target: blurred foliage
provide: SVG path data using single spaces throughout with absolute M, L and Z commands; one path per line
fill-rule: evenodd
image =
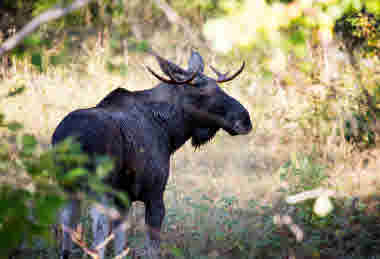
M 292 183 L 289 192 L 293 194 L 314 189 L 320 187 L 323 183 L 328 177 L 325 171 L 326 167 L 320 164 L 313 159 L 313 155 L 307 155 L 296 153 L 291 153 L 291 159 L 284 164 L 284 165 L 280 167 L 280 175 L 282 180 L 288 181 Z
M 2 137 L 0 141 L 0 172 L 1 176 L 0 195 L 0 241 L 2 245 L 1 253 L 2 257 L 14 252 L 14 249 L 21 245 L 26 246 L 37 237 L 53 242 L 55 238 L 52 226 L 56 221 L 58 211 L 64 204 L 68 196 L 63 191 L 62 187 L 73 190 L 77 183 L 82 183 L 81 179 L 86 176 L 86 183 L 94 190 L 102 193 L 109 190 L 101 181 L 112 168 L 112 162 L 108 159 L 101 159 L 96 170 L 96 174 L 90 175 L 84 167 L 89 158 L 81 152 L 80 145 L 68 139 L 59 145 L 46 151 L 42 151 L 33 135 L 19 133 L 20 123 L 6 123 L 2 121 L 0 127 L 6 130 L 6 137 Z
M 305 54 L 304 48 L 306 36 L 312 34 L 313 30 L 317 30 L 321 32 L 323 38 L 330 39 L 332 36 L 333 29 L 337 19 L 341 18 L 356 28 L 356 34 L 360 34 L 359 37 L 367 37 L 370 44 L 375 44 L 373 38 L 376 38 L 375 25 L 377 26 L 375 16 L 380 14 L 380 2 L 371 0 L 340 0 L 318 1 L 281 1 L 272 0 L 270 1 L 260 0 L 254 1 L 245 1 L 241 8 L 233 10 L 226 16 L 219 18 L 209 20 L 204 27 L 204 32 L 206 36 L 212 43 L 216 50 L 227 52 L 235 45 L 243 46 L 256 46 L 260 48 L 276 47 L 280 47 L 288 52 L 291 51 L 301 56 Z M 354 19 L 349 15 L 358 13 L 364 6 L 371 16 L 358 16 L 358 19 Z M 228 30 L 229 34 L 221 33 Z M 362 27 L 359 33 L 358 27 Z
M 232 10 L 237 10 L 242 7 L 244 0 L 193 0 L 195 1 L 189 0 L 184 1 L 182 0 L 173 0 L 168 2 L 173 8 L 179 12 L 179 14 L 189 19 L 193 23 L 198 24 L 202 26 L 205 21 L 210 18 L 214 17 L 218 17 L 229 14 Z
M 334 32 L 339 35 L 341 39 L 349 50 L 351 50 L 359 48 L 363 51 L 364 55 L 375 56 L 380 54 L 380 14 L 376 14 L 367 12 L 365 8 L 358 12 L 350 12 L 344 15 L 336 21 L 334 28 Z
M 108 157 L 96 157 L 96 171 L 90 175 L 86 166 L 89 161 L 89 157 L 81 151 L 80 145 L 72 139 L 67 139 L 60 144 L 48 150 L 43 150 L 35 137 L 21 132 L 22 126 L 19 122 L 5 122 L 4 115 L 0 114 L 0 128 L 2 136 L 0 140 L 0 228 L 1 258 L 8 258 L 7 255 L 14 253 L 16 248 L 21 246 L 25 247 L 37 238 L 42 238 L 50 242 L 54 242 L 55 238 L 52 226 L 56 221 L 59 210 L 64 204 L 69 195 L 76 195 L 76 187 L 84 183 L 94 191 L 100 193 L 111 192 L 127 204 L 128 198 L 104 185 L 102 181 L 113 168 L 113 163 Z M 20 88 L 9 93 L 8 97 L 19 94 L 25 88 Z M 70 194 L 64 192 L 63 187 L 67 190 L 72 190 Z
M 247 56 L 254 52 L 260 71 L 268 78 L 277 78 L 281 81 L 282 85 L 294 87 L 309 86 L 316 86 L 323 89 L 317 93 L 308 90 L 302 91 L 305 100 L 308 104 L 299 115 L 288 120 L 297 123 L 304 135 L 320 146 L 324 145 L 329 137 L 335 135 L 344 136 L 346 141 L 353 143 L 361 148 L 367 148 L 374 145 L 376 140 L 374 125 L 378 119 L 377 96 L 376 70 L 374 67 L 379 55 L 380 29 L 380 1 L 368 0 L 335 0 L 317 1 L 257 0 L 255 1 L 245 1 L 239 9 L 232 10 L 225 16 L 207 20 L 203 28 L 203 32 L 215 50 L 228 54 L 239 48 L 242 53 Z M 332 75 L 338 71 L 329 70 L 329 58 L 334 62 L 338 60 L 327 56 L 336 54 L 328 54 L 329 48 L 333 48 L 336 41 L 342 42 L 345 47 L 341 49 L 348 57 L 350 68 L 339 69 L 340 76 Z M 373 58 L 364 66 L 360 65 L 359 57 Z M 294 74 L 302 75 L 303 82 L 294 80 Z M 342 114 L 344 114 L 343 131 L 339 133 Z M 348 81 L 346 71 L 353 74 Z M 371 68 L 370 62 L 375 62 Z M 338 80 L 332 81 L 331 77 Z M 338 132 L 333 131 L 338 127 Z

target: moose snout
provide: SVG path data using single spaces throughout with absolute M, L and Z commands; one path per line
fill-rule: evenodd
M 252 125 L 248 112 L 245 111 L 241 113 L 236 113 L 232 114 L 229 120 L 230 125 L 228 129 L 226 129 L 229 134 L 233 136 L 238 135 L 245 135 L 249 133 L 252 129 Z
M 242 120 L 237 120 L 233 125 L 232 130 L 234 134 L 230 134 L 233 135 L 245 135 L 249 133 L 252 129 L 252 125 L 250 121 Z

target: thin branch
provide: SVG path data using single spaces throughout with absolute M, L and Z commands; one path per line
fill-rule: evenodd
M 111 232 L 107 238 L 100 244 L 98 245 L 93 249 L 89 248 L 85 241 L 83 239 L 83 235 L 82 230 L 78 229 L 74 230 L 67 226 L 63 225 L 62 226 L 62 230 L 69 233 L 71 238 L 74 243 L 81 247 L 84 252 L 92 258 L 95 259 L 99 259 L 100 257 L 99 252 L 102 248 L 106 247 L 109 243 L 111 241 L 115 238 L 115 232 L 117 231 L 121 231 L 125 232 L 129 227 L 129 225 L 125 219 L 115 230 Z M 127 255 L 128 254 L 130 249 L 126 248 L 118 255 L 113 259 L 120 259 Z
M 188 21 L 177 14 L 177 13 L 172 7 L 167 4 L 165 0 L 152 0 L 156 6 L 162 10 L 163 11 L 170 23 L 181 25 L 185 32 L 185 33 L 188 37 L 192 37 L 194 36 L 194 32 L 192 32 L 191 28 Z
M 74 230 L 67 226 L 63 225 L 62 226 L 62 230 L 69 233 L 73 242 L 83 249 L 84 252 L 92 258 L 95 259 L 99 259 L 100 257 L 98 251 L 99 250 L 90 249 L 87 245 L 85 241 L 83 239 L 82 234 L 78 229 Z
M 123 258 L 129 253 L 130 249 L 131 248 L 125 248 L 127 249 L 123 249 L 125 250 L 114 258 L 115 259 L 122 259 Z
M 323 195 L 332 196 L 336 195 L 334 194 L 336 193 L 332 190 L 325 189 L 321 188 L 318 188 L 318 189 L 307 191 L 290 196 L 289 196 L 286 198 L 286 202 L 289 204 L 294 204 L 310 199 L 314 199 L 319 197 Z
M 170 22 L 176 24 L 180 24 L 182 25 L 184 23 L 182 19 L 175 11 L 175 10 L 170 7 L 165 1 L 159 0 L 153 0 L 153 1 L 164 13 L 167 17 Z
M 37 29 L 41 25 L 55 19 L 59 18 L 68 14 L 86 5 L 93 0 L 76 0 L 71 4 L 65 7 L 61 7 L 57 6 L 46 11 L 33 19 L 18 32 L 13 36 L 5 41 L 0 47 L 0 57 L 17 46 L 23 39 Z
M 285 226 L 287 227 L 289 231 L 293 234 L 298 242 L 301 242 L 304 238 L 304 232 L 301 227 L 294 223 L 292 219 L 289 215 L 285 214 L 285 215 L 276 214 L 273 219 L 276 226 L 280 227 L 278 228 L 282 228 Z

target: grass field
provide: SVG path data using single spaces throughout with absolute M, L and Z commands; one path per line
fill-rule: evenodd
M 380 182 L 378 149 L 373 147 L 362 151 L 352 148 L 351 144 L 342 141 L 342 137 L 333 134 L 320 141 L 315 140 L 315 132 L 323 128 L 313 127 L 302 128 L 300 123 L 288 121 L 284 117 L 296 117 L 303 114 L 309 103 L 298 90 L 312 91 L 319 86 L 302 77 L 294 66 L 283 72 L 281 78 L 290 78 L 286 86 L 279 86 L 275 80 L 264 79 L 255 74 L 255 60 L 247 60 L 249 65 L 241 77 L 223 86 L 228 93 L 243 103 L 249 109 L 255 130 L 247 136 L 232 137 L 221 131 L 211 143 L 195 151 L 188 143 L 173 156 L 171 175 L 165 196 L 167 211 L 163 232 L 165 242 L 162 247 L 163 258 L 370 258 L 380 258 L 380 215 L 379 198 Z M 142 53 L 128 53 L 126 59 L 128 71 L 125 77 L 105 70 L 107 50 L 94 49 L 89 52 L 82 51 L 72 64 L 58 67 L 48 67 L 44 73 L 35 72 L 29 65 L 20 65 L 10 71 L 10 76 L 0 82 L 0 96 L 4 96 L 13 89 L 24 86 L 26 90 L 21 94 L 14 97 L 0 99 L 0 108 L 8 120 L 16 120 L 24 124 L 24 131 L 36 135 L 44 147 L 48 148 L 53 130 L 64 116 L 74 109 L 93 106 L 110 91 L 120 86 L 130 90 L 148 89 L 158 83 L 143 67 L 148 64 L 158 70 L 154 58 Z M 313 202 L 309 201 L 296 205 L 289 205 L 283 200 L 290 194 L 322 186 L 334 190 L 336 194 L 333 200 L 336 209 L 328 216 L 321 218 L 312 213 Z M 136 204 L 131 214 L 130 246 L 138 245 L 142 237 L 144 212 L 141 204 Z M 57 258 L 56 245 L 42 242 L 30 249 L 26 249 L 16 258 Z M 200 49 L 207 64 L 215 65 L 222 70 L 235 69 L 241 64 L 239 60 L 230 60 L 212 55 L 205 49 Z M 275 215 L 290 215 L 292 219 L 303 231 L 303 240 L 298 240 L 286 227 L 276 225 L 273 219 Z M 338 79 L 345 83 L 352 77 L 343 62 L 331 57 Z M 180 63 L 187 59 L 189 53 L 184 48 L 177 57 L 178 49 L 168 47 L 163 50 L 162 55 Z M 87 258 L 78 250 L 77 258 Z M 89 224 L 86 216 L 82 224 Z M 376 70 L 374 62 L 372 70 Z

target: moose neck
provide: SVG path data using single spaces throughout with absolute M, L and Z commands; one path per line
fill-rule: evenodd
M 189 116 L 186 116 L 183 105 L 184 99 L 184 91 L 183 86 L 176 86 L 165 84 L 161 84 L 149 90 L 142 91 L 137 93 L 137 96 L 150 108 L 154 121 L 159 124 L 159 128 L 164 130 L 166 135 L 168 136 L 168 144 L 171 155 L 179 148 L 188 140 L 192 137 L 192 134 L 197 126 Z

